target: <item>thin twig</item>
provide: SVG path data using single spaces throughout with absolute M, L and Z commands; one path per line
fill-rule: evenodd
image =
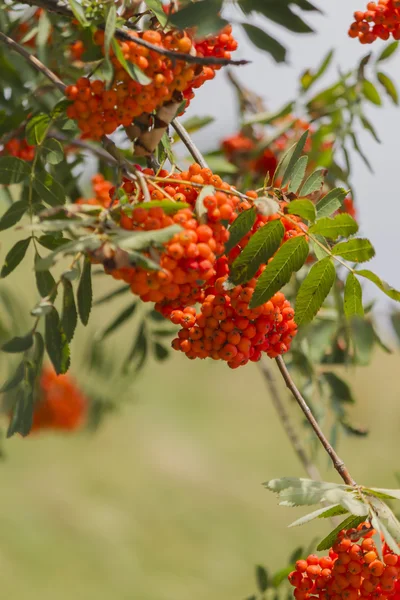
M 209 168 L 202 154 L 198 149 L 191 138 L 189 134 L 181 123 L 175 119 L 171 123 L 176 132 L 181 140 L 185 145 L 188 150 L 196 162 L 203 168 Z
M 22 46 L 6 35 L 0 31 L 0 40 L 4 42 L 8 46 L 15 51 L 25 58 L 33 68 L 44 75 L 63 93 L 64 93 L 66 85 L 50 70 L 38 59 L 26 50 Z
M 300 407 L 310 424 L 325 450 L 330 457 L 335 468 L 345 483 L 352 486 L 356 486 L 356 483 L 350 474 L 344 462 L 338 455 L 325 436 L 302 395 L 295 384 L 288 370 L 282 357 L 280 356 L 275 359 L 282 376 L 288 388 Z
M 115 31 L 115 37 L 124 41 L 133 41 L 139 45 L 157 53 L 168 57 L 174 60 L 182 60 L 188 63 L 203 65 L 218 65 L 222 66 L 229 65 L 242 66 L 250 63 L 250 61 L 242 59 L 236 60 L 214 57 L 202 57 L 175 51 L 169 50 L 153 44 L 141 38 L 134 37 L 122 29 L 118 28 Z M 66 7 L 60 4 L 56 1 L 48 0 L 26 0 L 26 3 L 31 6 L 38 6 L 44 8 L 50 12 L 54 12 L 70 18 L 74 18 L 73 12 Z M 99 29 L 106 29 L 103 24 Z
M 279 391 L 272 373 L 266 362 L 260 361 L 258 364 L 261 372 L 269 388 L 271 400 L 280 420 L 284 430 L 294 451 L 299 459 L 306 473 L 312 480 L 322 482 L 323 480 L 317 467 L 308 455 L 291 421 L 289 413 L 286 409 L 284 402 Z M 329 517 L 333 527 L 337 527 L 341 521 L 336 517 Z M 329 507 L 329 502 L 323 502 L 323 506 Z
M 282 398 L 270 369 L 266 363 L 261 360 L 258 364 L 271 393 L 271 401 L 274 406 L 287 436 L 304 469 L 310 478 L 316 481 L 322 481 L 322 478 L 317 467 L 308 456 L 300 438 L 297 433 L 290 419 L 290 415 L 286 409 Z

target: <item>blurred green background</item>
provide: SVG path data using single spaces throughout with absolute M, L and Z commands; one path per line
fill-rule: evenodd
M 261 482 L 279 476 L 305 476 L 286 439 L 273 408 L 263 379 L 255 364 L 233 372 L 220 363 L 189 361 L 182 355 L 175 354 L 162 365 L 150 361 L 130 387 L 118 411 L 107 418 L 98 433 L 70 435 L 41 434 L 24 440 L 16 437 L 6 443 L 6 460 L 0 463 L 0 571 L 2 596 L 12 599 L 51 600 L 83 599 L 200 600 L 241 600 L 255 592 L 254 566 L 261 563 L 275 570 L 286 565 L 288 554 L 300 543 L 307 544 L 316 536 L 328 533 L 328 522 L 287 530 L 287 525 L 306 510 L 278 507 L 275 496 L 263 489 Z M 396 487 L 395 472 L 398 468 L 398 440 L 400 420 L 398 355 L 377 354 L 371 367 L 347 372 L 347 376 L 354 384 L 358 402 L 353 411 L 355 421 L 372 429 L 368 439 L 341 438 L 339 450 L 357 481 L 374 486 Z M 84 338 L 109 321 L 128 298 L 94 310 L 89 330 L 81 330 L 73 345 L 72 373 L 84 384 L 85 373 L 80 367 Z M 30 256 L 23 267 L 2 284 L 12 287 L 28 310 L 35 300 Z M 124 356 L 132 337 L 130 324 L 110 340 L 114 354 Z M 297 409 L 281 386 L 282 394 L 306 443 L 309 435 L 302 427 Z M 326 480 L 338 480 L 335 472 L 328 466 L 326 457 L 319 454 L 319 465 Z M 100 294 L 113 281 L 95 277 L 95 291 Z M 0 259 L 11 240 L 5 235 Z

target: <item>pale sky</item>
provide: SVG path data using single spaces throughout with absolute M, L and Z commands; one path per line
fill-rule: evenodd
M 334 63 L 320 85 L 325 86 L 337 78 L 337 65 L 344 71 L 353 67 L 363 55 L 374 49 L 375 55 L 384 47 L 385 42 L 378 41 L 371 46 L 364 46 L 346 35 L 354 10 L 365 10 L 366 0 L 313 0 L 315 4 L 325 11 L 324 15 L 313 13 L 303 13 L 307 22 L 316 29 L 316 34 L 301 35 L 293 34 L 260 18 L 255 23 L 273 34 L 289 48 L 289 65 L 278 65 L 265 53 L 255 48 L 239 30 L 234 33 L 241 44 L 234 57 L 250 59 L 253 64 L 243 67 L 237 67 L 236 73 L 244 85 L 252 89 L 265 99 L 268 109 L 274 110 L 295 97 L 300 73 L 308 67 L 314 68 L 332 47 L 335 51 Z M 400 166 L 399 161 L 400 107 L 395 107 L 390 99 L 383 94 L 384 107 L 367 106 L 366 114 L 375 126 L 382 141 L 381 146 L 366 132 L 359 135 L 365 153 L 374 166 L 375 173 L 371 175 L 358 156 L 353 154 L 352 159 L 354 166 L 352 181 L 359 200 L 359 217 L 362 235 L 368 237 L 374 245 L 377 253 L 377 257 L 365 265 L 391 284 L 400 288 L 400 269 L 398 263 L 400 256 L 400 203 L 399 182 Z M 217 141 L 226 135 L 236 131 L 236 101 L 224 75 L 221 71 L 215 80 L 208 83 L 198 90 L 187 115 L 214 115 L 217 121 L 194 136 L 202 150 L 215 148 Z M 388 73 L 398 85 L 400 91 L 400 49 L 394 56 L 382 65 L 382 70 Z M 235 13 L 236 18 L 240 19 L 240 13 Z

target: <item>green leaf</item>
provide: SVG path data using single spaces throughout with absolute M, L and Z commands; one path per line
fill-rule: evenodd
M 268 589 L 269 585 L 269 579 L 267 570 L 262 566 L 257 564 L 256 569 L 256 576 L 257 586 L 260 592 L 263 593 Z
M 78 21 L 82 27 L 86 27 L 90 25 L 90 24 L 86 18 L 85 14 L 84 9 L 81 3 L 78 2 L 78 0 L 68 0 L 68 2 L 73 13 L 75 17 Z
M 393 42 L 385 46 L 383 50 L 376 60 L 376 62 L 380 62 L 386 60 L 397 50 L 399 44 L 398 40 Z
M 400 500 L 400 490 L 398 489 L 375 488 L 374 488 L 366 488 L 366 491 L 372 493 L 378 497 L 382 497 L 388 499 L 393 499 Z
M 215 118 L 211 116 L 207 116 L 201 117 L 196 115 L 187 119 L 182 123 L 187 132 L 190 134 L 194 133 L 199 130 L 214 122 Z M 178 135 L 174 133 L 174 141 L 180 139 Z
M 309 69 L 304 73 L 301 78 L 301 83 L 304 90 L 306 91 L 317 81 L 322 77 L 331 63 L 333 56 L 334 52 L 332 49 L 324 58 L 320 66 L 314 74 Z
M 122 66 L 132 79 L 145 86 L 149 84 L 152 80 L 134 63 L 126 60 L 120 46 L 114 38 L 112 41 L 112 47 L 114 51 L 116 57 Z
M 46 234 L 41 236 L 37 241 L 45 248 L 50 250 L 54 250 L 60 248 L 71 241 L 71 240 L 50 234 Z
M 318 218 L 331 216 L 335 212 L 341 207 L 345 198 L 348 192 L 342 188 L 335 188 L 329 192 L 317 203 L 316 208 Z
M 174 214 L 180 210 L 190 207 L 190 204 L 183 202 L 175 201 L 167 199 L 161 200 L 153 200 L 150 202 L 145 202 L 139 203 L 134 205 L 134 208 L 143 208 L 149 210 L 153 208 L 157 208 L 159 207 L 163 209 L 166 214 L 170 215 Z
M 10 185 L 20 183 L 27 177 L 29 176 L 31 170 L 29 164 L 19 158 L 15 157 L 2 156 L 0 159 L 0 184 L 6 185 Z
M 204 199 L 215 194 L 215 190 L 214 186 L 208 185 L 203 187 L 197 198 L 195 206 L 195 212 L 200 222 L 204 222 L 207 218 L 207 209 L 204 205 Z
M 304 236 L 297 236 L 286 241 L 280 248 L 272 260 L 268 265 L 258 280 L 249 308 L 254 308 L 266 302 L 290 280 L 292 273 L 298 271 L 303 265 L 309 253 L 309 246 Z
M 302 525 L 307 523 L 317 518 L 330 518 L 335 516 L 342 515 L 349 512 L 339 504 L 323 507 L 298 519 L 292 523 L 288 526 L 289 528 Z
M 348 384 L 336 374 L 332 372 L 324 372 L 323 377 L 329 386 L 331 391 L 331 399 L 338 402 L 343 403 L 350 403 L 354 404 L 355 400 Z
M 347 276 L 344 292 L 344 311 L 347 318 L 351 318 L 355 316 L 364 317 L 364 310 L 362 300 L 362 288 L 356 276 L 351 272 Z
M 6 393 L 12 389 L 18 386 L 21 381 L 23 380 L 24 376 L 25 369 L 24 362 L 21 362 L 14 373 L 0 388 L 0 393 Z
M 281 505 L 292 506 L 314 505 L 326 501 L 332 504 L 336 504 L 342 501 L 342 498 L 349 495 L 349 491 L 353 491 L 351 487 L 346 485 L 315 481 L 302 478 L 287 477 L 271 480 L 263 484 L 268 490 L 278 494 Z
M 255 222 L 256 218 L 256 209 L 257 208 L 253 207 L 240 213 L 233 223 L 229 229 L 229 238 L 225 245 L 225 253 L 228 254 L 243 238 L 252 228 Z
M 151 10 L 158 20 L 161 26 L 163 27 L 167 24 L 168 18 L 166 14 L 163 9 L 163 5 L 161 1 L 162 0 L 145 0 L 145 3 L 148 9 Z
M 313 30 L 295 13 L 291 9 L 288 2 L 282 2 L 282 0 L 268 0 L 268 3 L 264 0 L 240 0 L 240 5 L 245 12 L 255 11 L 259 12 L 269 19 L 287 29 L 296 33 L 311 33 Z
M 127 293 L 130 289 L 130 285 L 123 285 L 123 286 L 106 294 L 102 297 L 96 300 L 93 304 L 95 306 L 100 305 L 106 303 L 115 298 L 123 294 Z
M 254 25 L 247 23 L 242 23 L 242 27 L 251 42 L 257 47 L 268 52 L 277 63 L 285 62 L 286 58 L 286 48 L 279 42 L 262 29 Z
M 160 361 L 163 361 L 168 358 L 169 354 L 169 351 L 163 345 L 158 342 L 154 342 L 153 344 L 154 352 L 156 359 Z
M 366 278 L 372 282 L 383 292 L 390 298 L 395 301 L 400 302 L 400 292 L 393 288 L 388 284 L 379 278 L 376 274 L 369 270 L 363 269 L 365 270 L 360 270 L 356 271 L 356 275 Z
M 296 298 L 295 311 L 295 317 L 296 323 L 300 326 L 311 322 L 322 306 L 334 283 L 336 276 L 336 270 L 330 257 L 327 257 L 313 265 L 313 266 L 301 285 Z
M 399 341 L 400 341 L 400 313 L 398 312 L 396 312 L 391 315 L 391 320 L 393 328 L 397 336 Z
M 85 237 L 70 241 L 70 240 L 58 247 L 47 256 L 41 259 L 35 266 L 36 271 L 47 270 L 54 265 L 56 258 L 61 254 L 67 255 L 68 254 L 74 254 L 88 250 L 92 251 L 96 249 L 101 245 L 101 241 L 95 236 L 91 236 Z
M 42 11 L 39 18 L 38 27 L 38 33 L 35 40 L 38 48 L 42 49 L 47 44 L 49 36 L 50 36 L 52 27 L 50 20 L 47 15 L 46 11 Z
M 295 200 L 289 203 L 287 207 L 287 214 L 294 214 L 301 217 L 306 220 L 311 221 L 309 222 L 314 222 L 316 217 L 316 213 L 315 206 L 309 199 L 301 199 Z
M 348 237 L 358 232 L 358 224 L 348 213 L 342 213 L 334 216 L 334 218 L 324 217 L 318 220 L 317 223 L 310 227 L 309 232 L 319 234 L 329 239 L 335 240 L 339 237 Z
M 135 369 L 138 372 L 144 364 L 147 358 L 148 348 L 146 333 L 146 325 L 144 320 L 139 328 L 133 345 L 127 357 L 125 362 L 124 369 L 126 369 L 133 360 L 138 359 Z
M 377 143 L 381 143 L 381 141 L 374 127 L 370 121 L 363 115 L 360 115 L 360 119 L 363 126 L 367 131 L 369 131 Z
M 276 219 L 259 228 L 251 238 L 246 246 L 232 264 L 230 275 L 230 279 L 235 285 L 249 281 L 257 272 L 261 265 L 266 264 L 279 248 L 285 231 L 280 219 Z
M 309 176 L 302 187 L 299 192 L 300 196 L 307 196 L 317 191 L 321 191 L 324 181 L 324 174 L 326 170 L 322 169 L 317 170 Z
M 308 163 L 308 156 L 303 156 L 298 159 L 295 165 L 291 176 L 291 180 L 288 188 L 288 192 L 296 194 L 303 181 Z
M 205 154 L 204 157 L 207 163 L 209 168 L 215 173 L 224 174 L 234 174 L 238 172 L 238 168 L 222 156 L 218 156 L 210 154 Z
M 34 146 L 41 145 L 45 138 L 51 121 L 50 116 L 44 113 L 40 113 L 29 120 L 26 127 L 26 135 L 27 141 L 30 145 Z
M 318 544 L 317 549 L 318 551 L 329 550 L 336 541 L 338 535 L 342 529 L 346 529 L 356 527 L 365 520 L 365 517 L 351 515 L 343 521 L 327 536 Z
M 91 263 L 88 257 L 85 257 L 81 278 L 78 287 L 77 296 L 79 316 L 83 325 L 86 326 L 88 323 L 92 305 L 92 299 L 93 295 L 92 292 Z
M 121 311 L 113 321 L 108 325 L 104 331 L 99 333 L 99 335 L 96 335 L 96 340 L 101 341 L 103 340 L 116 330 L 128 320 L 133 316 L 137 308 L 137 304 L 135 300 L 134 302 L 128 305 L 125 309 Z
M 51 206 L 59 206 L 64 204 L 66 199 L 64 189 L 46 170 L 39 172 L 35 172 L 35 176 L 33 180 L 33 187 L 43 201 Z
M 290 102 L 282 108 L 275 112 L 265 112 L 256 114 L 249 117 L 242 122 L 244 126 L 250 125 L 258 123 L 266 125 L 273 123 L 292 113 L 294 106 L 294 102 Z
M 62 328 L 57 310 L 54 308 L 45 316 L 45 344 L 47 352 L 57 374 L 62 374 L 67 372 L 70 364 L 70 352 L 66 335 Z
M 8 353 L 15 353 L 24 352 L 33 346 L 33 335 L 31 331 L 29 333 L 22 337 L 17 336 L 2 345 L 1 350 Z
M 24 380 L 25 378 L 24 384 L 18 391 L 14 406 L 13 411 L 7 433 L 7 439 L 16 433 L 20 433 L 24 437 L 29 434 L 32 426 L 33 416 L 33 387 L 35 376 L 32 368 L 27 363 L 24 369 L 25 373 Z
M 64 158 L 64 152 L 63 147 L 57 139 L 53 138 L 47 138 L 42 145 L 42 150 L 44 154 L 45 159 L 48 163 L 52 165 L 56 165 L 60 163 Z
M 136 265 L 146 270 L 150 270 L 150 271 L 154 270 L 156 271 L 161 270 L 160 264 L 151 259 L 147 256 L 136 251 L 128 251 L 128 255 L 131 265 Z
M 291 566 L 285 567 L 274 574 L 272 578 L 272 587 L 275 588 L 279 588 L 284 581 L 286 582 L 289 574 L 293 571 L 293 565 L 289 565 Z M 275 596 L 275 600 L 279 600 L 276 594 Z
M 62 282 L 64 290 L 63 297 L 62 316 L 61 320 L 62 328 L 65 333 L 66 337 L 69 343 L 71 341 L 74 335 L 77 324 L 78 318 L 74 295 L 73 287 L 70 281 L 63 277 Z
M 3 215 L 0 220 L 0 231 L 6 230 L 14 225 L 20 221 L 22 217 L 28 209 L 28 205 L 23 199 L 12 204 L 8 209 Z
M 382 543 L 383 533 L 381 528 L 381 524 L 376 514 L 373 512 L 371 516 L 371 524 L 375 531 L 375 533 L 372 537 L 375 544 L 379 559 L 383 560 L 383 541 Z
M 36 282 L 38 290 L 42 297 L 47 297 L 53 292 L 57 293 L 56 283 L 51 273 L 47 270 L 48 271 L 35 271 Z M 35 265 L 41 259 L 40 255 L 37 252 L 35 255 Z
M 284 187 L 290 182 L 293 175 L 299 158 L 302 153 L 309 134 L 308 130 L 304 132 L 295 146 L 287 164 L 286 168 L 283 173 L 282 178 L 282 182 L 281 186 Z
M 187 5 L 170 17 L 170 22 L 179 29 L 184 29 L 196 27 L 196 36 L 202 37 L 220 30 L 228 23 L 217 15 L 222 6 L 222 0 L 202 0 L 202 1 Z
M 26 252 L 28 248 L 32 238 L 30 237 L 23 240 L 18 241 L 11 249 L 7 254 L 5 258 L 5 261 L 0 273 L 0 277 L 4 278 L 10 274 L 21 262 L 25 256 Z
M 144 250 L 154 245 L 161 245 L 170 240 L 176 234 L 182 231 L 182 227 L 176 224 L 175 224 L 159 230 L 136 232 L 130 232 L 119 236 L 116 240 L 119 247 L 124 249 L 139 250 Z
M 372 357 L 373 350 L 376 340 L 376 339 L 373 327 L 370 321 L 360 318 L 354 317 L 351 322 L 351 333 L 354 346 L 356 363 L 359 365 L 366 366 L 370 364 Z
M 381 98 L 378 91 L 375 86 L 372 82 L 366 79 L 364 79 L 362 83 L 362 91 L 366 99 L 368 100 L 375 105 L 380 106 L 382 103 Z
M 349 135 L 353 143 L 353 146 L 355 150 L 361 158 L 366 166 L 367 166 L 368 170 L 373 173 L 373 169 L 371 164 L 369 160 L 362 150 L 359 144 L 357 137 L 353 131 L 351 131 Z
M 344 242 L 340 242 L 333 247 L 331 251 L 334 256 L 340 256 L 346 260 L 357 263 L 368 261 L 375 256 L 375 250 L 368 239 L 360 238 L 357 238 Z
M 399 99 L 398 92 L 394 83 L 387 75 L 381 72 L 377 72 L 377 77 L 380 83 L 395 105 L 399 105 Z

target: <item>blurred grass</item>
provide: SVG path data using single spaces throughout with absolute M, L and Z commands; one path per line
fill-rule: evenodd
M 261 487 L 261 482 L 271 477 L 304 474 L 282 433 L 256 368 L 228 373 L 221 364 L 187 363 L 180 356 L 163 365 L 151 364 L 134 388 L 133 402 L 107 421 L 96 435 L 61 436 L 45 435 L 26 440 L 14 439 L 7 443 L 8 459 L 0 466 L 2 483 L 0 499 L 0 570 L 4 597 L 39 600 L 78 598 L 86 599 L 139 598 L 146 600 L 222 599 L 243 598 L 254 590 L 253 572 L 256 562 L 279 568 L 297 543 L 308 543 L 315 534 L 324 535 L 329 525 L 286 530 L 286 525 L 305 511 L 277 508 L 275 498 Z M 358 411 L 364 423 L 374 428 L 367 440 L 346 440 L 339 446 L 356 479 L 370 485 L 395 486 L 393 473 L 397 466 L 397 444 L 400 415 L 397 380 L 393 380 L 398 357 L 379 357 L 371 369 L 354 375 L 360 404 Z M 332 469 L 324 476 L 335 481 Z
M 119 412 L 109 417 L 98 433 L 67 436 L 49 434 L 7 441 L 7 460 L 0 464 L 1 481 L 0 506 L 0 571 L 2 595 L 11 600 L 70 600 L 138 599 L 143 600 L 242 600 L 254 591 L 254 565 L 260 562 L 276 570 L 285 565 L 288 554 L 300 543 L 308 544 L 315 535 L 324 536 L 330 524 L 321 523 L 294 530 L 285 527 L 306 510 L 277 507 L 275 497 L 263 489 L 261 482 L 274 477 L 304 474 L 285 437 L 268 398 L 268 393 L 256 365 L 233 371 L 218 363 L 190 361 L 176 354 L 164 364 L 150 363 L 129 390 L 130 402 L 122 404 Z M 398 369 L 399 356 L 378 354 L 372 367 L 351 371 L 348 376 L 354 384 L 358 401 L 353 418 L 373 431 L 367 439 L 340 439 L 340 452 L 357 481 L 371 485 L 395 488 L 400 417 Z M 115 315 L 117 308 L 129 302 L 124 298 L 93 313 L 92 325 L 86 331 L 81 327 L 73 348 L 73 373 L 85 383 L 85 372 L 80 370 L 83 342 Z M 8 282 L 28 308 L 35 303 L 30 258 Z M 123 355 L 133 339 L 129 323 L 120 335 L 113 338 L 114 352 Z M 327 459 L 320 455 L 320 466 L 326 480 L 337 480 L 335 472 L 327 467 Z M 102 293 L 108 285 L 106 278 L 95 278 L 96 293 Z M 299 424 L 296 406 L 289 406 Z M 2 255 L 9 244 L 6 235 Z

